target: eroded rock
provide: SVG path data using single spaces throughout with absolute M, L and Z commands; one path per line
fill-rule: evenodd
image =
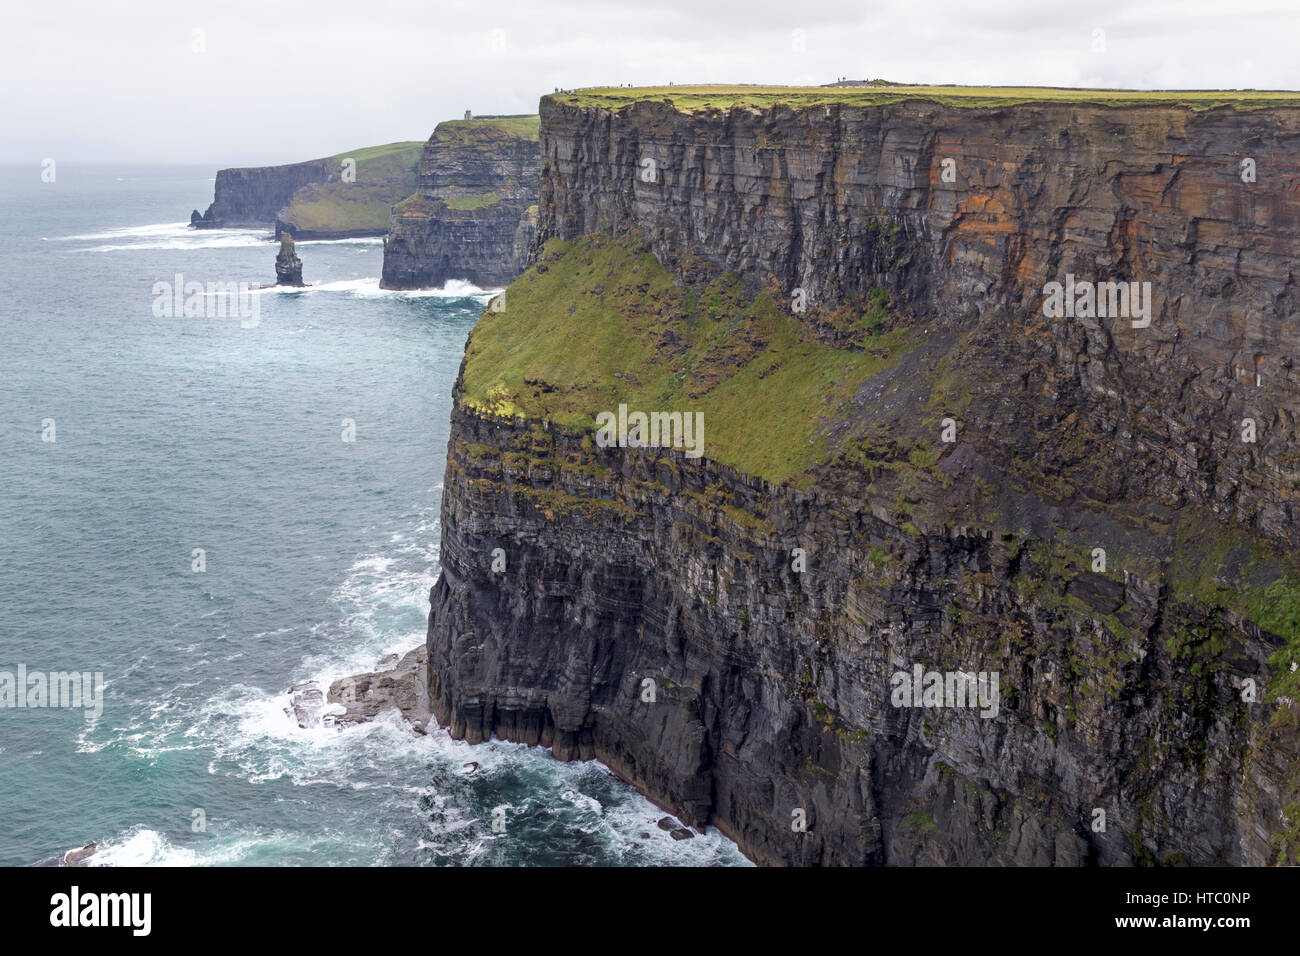
M 314 682 L 306 682 L 290 688 L 291 704 L 285 711 L 297 719 L 298 725 L 304 729 L 323 726 L 344 727 L 370 721 L 387 712 L 398 712 L 418 733 L 424 733 L 431 715 L 425 675 L 426 648 L 421 646 L 401 656 L 389 655 L 380 661 L 376 671 L 349 676 L 333 682 L 326 693 Z
M 304 286 L 302 275 L 302 262 L 296 253 L 293 237 L 287 232 L 281 232 L 280 237 L 281 245 L 275 262 L 276 284 L 280 286 L 287 286 L 300 287 Z

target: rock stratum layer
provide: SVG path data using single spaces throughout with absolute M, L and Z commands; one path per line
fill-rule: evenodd
M 1300 847 L 1300 737 L 1297 733 L 1300 575 L 1295 563 L 1299 383 L 1296 374 L 1300 111 L 1049 104 L 970 109 L 912 100 L 889 105 L 683 111 L 656 101 L 610 110 L 544 98 L 539 226 L 530 267 L 472 333 L 457 389 L 443 500 L 441 574 L 433 590 L 427 646 L 432 713 L 458 738 L 543 744 L 562 760 L 598 758 L 693 826 L 719 826 L 754 860 L 769 864 L 1262 864 L 1295 861 Z M 704 457 L 674 449 L 602 447 L 592 441 L 595 416 L 624 402 L 645 410 L 705 410 Z M 1066 278 L 1151 282 L 1151 321 L 1045 315 L 1043 286 Z M 896 707 L 893 676 L 922 669 L 1000 674 L 997 715 L 963 707 Z
M 538 181 L 540 160 L 537 116 L 484 117 L 440 123 L 424 147 L 419 166 L 419 185 L 414 195 L 393 207 L 390 230 L 385 242 L 381 287 L 393 289 L 411 289 L 441 286 L 450 279 L 463 279 L 481 286 L 503 286 L 522 272 L 536 227 Z

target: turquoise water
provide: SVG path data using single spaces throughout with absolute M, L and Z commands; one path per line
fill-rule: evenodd
M 107 685 L 102 716 L 71 709 L 0 709 L 0 864 L 24 864 L 94 841 L 102 864 L 744 864 L 734 846 L 715 832 L 679 844 L 654 824 L 664 814 L 597 764 L 561 765 L 541 751 L 497 742 L 472 749 L 439 731 L 417 738 L 397 719 L 356 728 L 303 730 L 284 712 L 291 683 L 354 673 L 422 642 L 439 549 L 438 520 L 451 391 L 467 335 L 489 296 L 461 282 L 424 294 L 379 291 L 380 241 L 300 242 L 308 291 L 257 291 L 257 319 L 155 315 L 155 282 L 272 282 L 276 247 L 253 230 L 189 231 L 182 220 L 212 197 L 211 169 L 59 166 L 55 183 L 42 183 L 38 166 L 0 170 L 0 670 L 102 672 Z M 507 807 L 507 833 L 492 832 L 492 809 Z M 355 442 L 343 441 L 344 419 L 355 422 Z M 195 548 L 204 551 L 205 571 L 193 570 Z M 41 440 L 52 419 L 55 442 Z

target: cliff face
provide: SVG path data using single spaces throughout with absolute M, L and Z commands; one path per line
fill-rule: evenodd
M 334 170 L 329 168 L 328 161 L 323 159 L 282 166 L 221 169 L 217 172 L 213 201 L 201 217 L 191 220 L 193 225 L 203 228 L 270 225 L 275 221 L 277 213 L 288 204 L 297 190 L 309 185 L 326 181 Z
M 1300 661 L 1295 346 L 1300 181 L 1284 161 L 1300 144 L 1300 111 L 1055 105 L 968 109 L 926 103 L 686 112 L 648 101 L 614 112 L 543 100 L 541 203 L 533 266 L 508 292 L 510 312 L 484 315 L 471 338 L 457 393 L 444 494 L 442 574 L 433 591 L 427 654 L 434 715 L 458 737 L 542 743 L 562 759 L 599 758 L 691 823 L 718 825 L 761 863 L 1259 863 L 1294 860 L 1300 843 L 1295 664 Z M 704 408 L 705 457 L 663 448 L 598 448 L 590 438 L 595 415 L 624 401 L 647 410 Z M 999 674 L 1000 704 L 986 717 L 974 708 L 901 706 L 894 690 L 914 668 Z M 1043 304 L 1046 283 L 1150 282 L 1149 313 L 1064 315 Z
M 522 271 L 536 226 L 537 187 L 540 158 L 536 116 L 490 117 L 440 123 L 425 146 L 420 162 L 419 184 L 415 195 L 394 207 L 385 249 L 381 285 L 385 288 L 404 289 L 440 286 L 449 279 L 464 279 L 482 286 L 504 286 Z
M 416 167 L 421 148 L 419 143 L 398 143 L 366 148 L 332 157 L 279 166 L 222 169 L 216 175 L 214 200 L 201 217 L 195 209 L 190 223 L 197 228 L 274 226 L 276 235 L 286 232 L 299 239 L 385 234 L 391 206 L 409 195 L 416 182 Z
M 547 156 L 539 239 L 640 229 L 658 258 L 688 281 L 699 267 L 736 272 L 754 289 L 774 277 L 784 294 L 801 287 L 825 310 L 886 286 L 906 311 L 977 336 L 964 359 L 1016 367 L 1038 387 L 1053 392 L 1050 417 L 1085 416 L 1099 461 L 1145 448 L 1147 464 L 1123 477 L 1134 498 L 1175 506 L 1192 499 L 1271 533 L 1290 537 L 1296 529 L 1297 421 L 1300 387 L 1289 342 L 1300 307 L 1293 284 L 1300 225 L 1300 183 L 1284 158 L 1300 151 L 1300 111 L 1159 109 L 1049 106 L 974 111 L 913 103 L 878 108 L 728 113 L 705 122 L 661 104 L 637 104 L 623 115 L 546 105 Z M 1041 315 L 1045 282 L 1090 279 L 1151 281 L 1151 326 L 1084 317 L 1052 325 Z M 987 440 L 1005 439 L 1009 451 L 1060 456 L 1011 419 L 992 418 Z M 1242 444 L 1240 421 L 1250 415 L 1260 426 L 1257 444 Z M 643 183 L 638 166 L 644 156 L 657 161 L 659 182 Z M 1257 182 L 1242 183 L 1240 161 L 1255 160 Z M 941 181 L 945 159 L 953 159 L 956 182 Z

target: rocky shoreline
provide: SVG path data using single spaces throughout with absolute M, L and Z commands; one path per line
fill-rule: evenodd
M 315 681 L 296 684 L 288 690 L 290 701 L 284 712 L 296 720 L 300 728 L 345 727 L 371 721 L 383 714 L 395 712 L 407 721 L 416 733 L 425 733 L 432 715 L 427 689 L 427 649 L 423 645 L 401 656 L 391 655 L 381 660 L 374 671 L 348 676 L 335 681 L 325 690 Z

